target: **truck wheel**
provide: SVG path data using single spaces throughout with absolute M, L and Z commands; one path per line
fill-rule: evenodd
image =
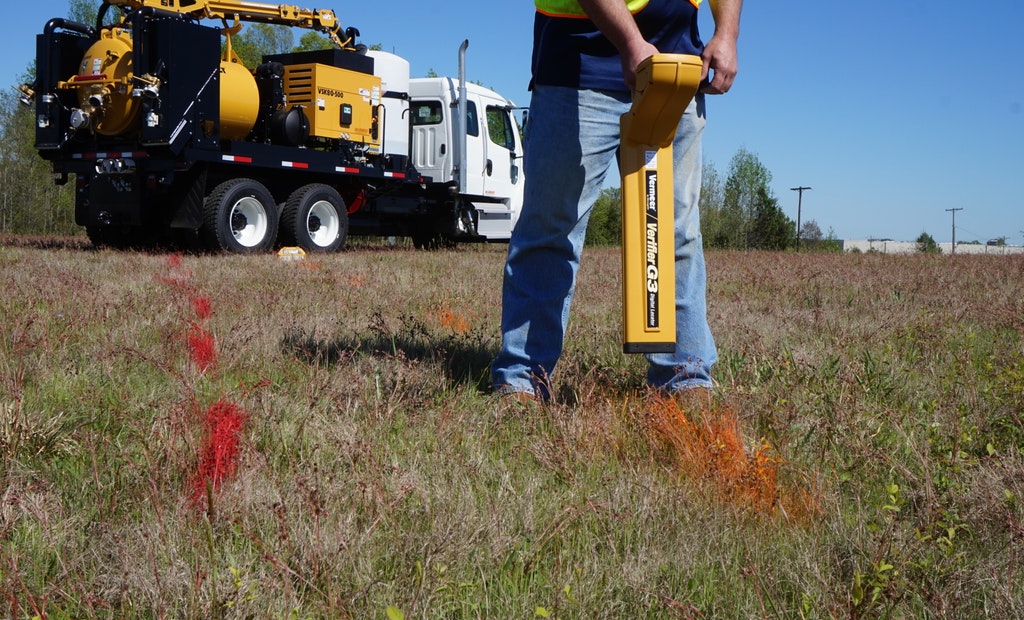
M 343 200 L 336 190 L 329 186 L 321 184 L 311 184 L 300 188 L 292 193 L 285 204 L 281 216 L 281 236 L 283 245 L 296 245 L 309 252 L 316 253 L 336 252 L 342 248 L 346 240 L 348 229 L 348 215 Z
M 214 248 L 234 253 L 259 253 L 269 251 L 275 243 L 278 225 L 278 209 L 273 197 L 265 187 L 255 180 L 241 178 L 230 180 L 220 184 L 205 199 L 202 235 L 207 244 Z

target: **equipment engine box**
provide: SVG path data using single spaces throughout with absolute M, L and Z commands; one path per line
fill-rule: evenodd
M 311 124 L 310 132 L 312 137 L 328 139 L 343 139 L 367 145 L 371 153 L 380 153 L 380 130 L 377 110 L 381 96 L 381 77 L 321 64 L 312 63 L 285 66 L 284 87 L 288 105 L 303 105 Z

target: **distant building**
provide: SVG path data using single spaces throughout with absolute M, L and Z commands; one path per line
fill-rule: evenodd
M 917 243 L 913 241 L 896 241 L 889 239 L 870 240 L 843 240 L 843 252 L 875 252 L 887 254 L 911 254 L 917 252 Z M 958 243 L 956 247 L 956 254 L 990 254 L 995 255 L 1024 254 L 1024 246 L 1002 245 L 993 245 L 978 243 Z M 950 241 L 937 243 L 943 255 L 949 255 L 952 249 Z

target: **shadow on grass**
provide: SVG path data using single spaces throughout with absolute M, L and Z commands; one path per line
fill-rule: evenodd
M 323 338 L 300 327 L 293 326 L 287 330 L 281 341 L 282 351 L 308 364 L 332 366 L 345 363 L 356 356 L 365 355 L 389 359 L 409 360 L 440 365 L 453 383 L 473 385 L 482 392 L 490 389 L 489 366 L 498 351 L 499 343 L 497 336 L 488 336 L 474 330 L 464 332 L 433 328 L 418 318 L 406 315 L 400 317 L 397 325 L 392 325 L 378 311 L 372 317 L 366 333 Z

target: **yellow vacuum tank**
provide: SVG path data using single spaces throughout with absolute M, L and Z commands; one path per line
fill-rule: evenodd
M 102 135 L 115 136 L 125 133 L 133 127 L 139 111 L 138 100 L 132 97 L 132 86 L 131 82 L 133 53 L 131 38 L 124 29 L 102 29 L 99 39 L 87 51 L 81 62 L 79 73 L 70 80 L 70 84 L 77 89 L 79 106 L 84 110 L 90 111 L 96 119 L 95 130 Z
M 255 123 L 259 112 L 259 93 L 254 76 L 241 63 L 226 61 L 222 61 L 220 79 L 220 135 L 222 139 L 238 140 L 243 139 L 248 135 Z

